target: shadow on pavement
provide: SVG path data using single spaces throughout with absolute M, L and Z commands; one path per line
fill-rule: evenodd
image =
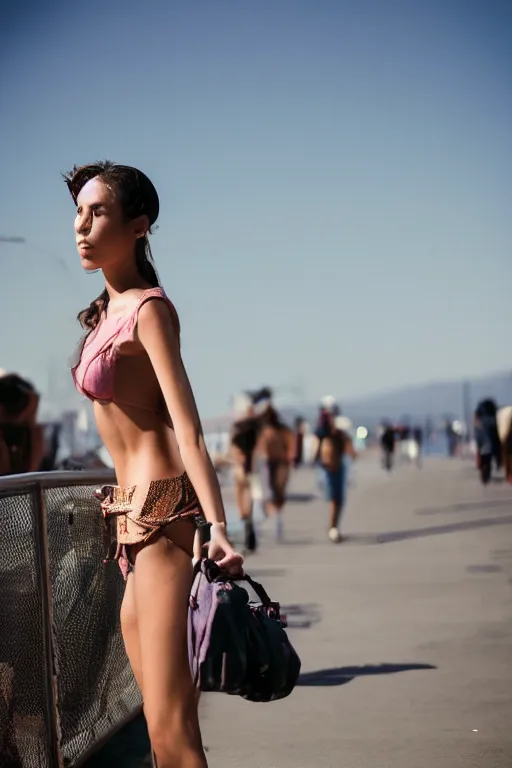
M 498 549 L 493 551 L 492 554 L 493 559 L 512 559 L 512 548 L 507 548 L 509 549 Z
M 512 524 L 512 515 L 505 515 L 500 517 L 488 518 L 436 526 L 375 534 L 356 534 L 347 536 L 347 541 L 356 544 L 358 543 L 371 545 L 382 544 L 425 537 L 436 535 L 446 534 L 500 525 Z
M 461 503 L 458 503 L 446 506 L 421 508 L 415 511 L 417 515 L 432 515 L 444 513 L 472 511 L 475 510 L 497 508 L 504 506 L 509 508 L 512 504 L 512 497 L 506 497 L 508 498 L 489 500 L 473 501 Z
M 477 564 L 473 565 L 469 565 L 466 569 L 468 573 L 497 573 L 503 570 L 501 566 L 489 564 L 484 564 L 480 565 Z
M 342 685 L 349 682 L 357 677 L 390 674 L 406 671 L 438 669 L 434 666 L 429 664 L 419 664 L 386 664 L 331 668 L 301 674 L 297 685 L 306 687 L 321 686 L 329 687 Z
M 283 577 L 287 575 L 288 569 L 279 567 L 275 568 L 271 567 L 262 567 L 260 568 L 250 569 L 250 575 L 254 578 L 270 578 Z M 244 563 L 247 567 L 247 558 Z
M 314 603 L 308 604 L 299 604 L 281 605 L 281 614 L 287 617 L 288 628 L 301 629 L 306 629 L 321 621 L 321 612 L 318 604 Z
M 320 497 L 318 495 L 311 493 L 288 493 L 286 499 L 287 502 L 302 503 L 309 503 Z

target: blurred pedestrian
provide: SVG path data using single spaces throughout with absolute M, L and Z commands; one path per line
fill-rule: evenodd
M 329 504 L 329 520 L 328 539 L 334 543 L 342 542 L 343 538 L 339 529 L 346 496 L 346 465 L 344 459 L 349 443 L 346 433 L 336 426 L 336 419 L 339 414 L 339 407 L 332 403 L 322 405 L 319 416 L 319 422 L 315 433 L 316 447 L 315 454 L 317 462 L 321 470 L 326 499 Z
M 37 415 L 39 403 L 39 395 L 31 383 L 17 374 L 3 372 L 0 376 L 0 475 L 6 475 L 39 471 L 43 459 L 45 447 L 43 430 L 37 421 Z
M 498 431 L 497 414 L 498 409 L 496 403 L 491 399 L 485 399 L 478 404 L 474 414 L 474 428 L 475 440 L 477 448 L 477 463 L 482 482 L 486 485 L 491 478 L 492 472 L 492 462 L 494 458 L 497 469 L 501 467 L 502 459 L 502 450 Z
M 260 464 L 264 491 L 264 507 L 266 515 L 275 517 L 276 529 L 276 540 L 281 541 L 283 533 L 281 513 L 286 501 L 286 491 L 293 459 L 295 446 L 294 435 L 291 429 L 283 423 L 277 411 L 273 406 L 269 406 L 261 416 L 257 447 L 257 452 L 261 462 Z
M 295 420 L 295 443 L 293 463 L 294 467 L 297 468 L 303 464 L 304 458 L 304 441 L 305 425 L 303 417 L 298 416 Z
M 497 426 L 501 445 L 502 461 L 504 467 L 506 481 L 512 484 L 512 406 L 508 405 L 500 408 L 497 413 Z
M 419 469 L 422 467 L 423 445 L 423 430 L 419 425 L 413 428 L 413 437 L 416 447 L 416 463 Z
M 230 438 L 230 447 L 231 457 L 234 467 L 233 475 L 235 488 L 235 496 L 238 512 L 244 528 L 244 544 L 246 552 L 254 552 L 257 547 L 257 542 L 253 516 L 253 504 L 252 479 L 255 469 L 255 453 L 258 437 L 259 423 L 255 415 L 253 401 L 250 395 L 244 393 L 235 400 L 235 410 L 237 418 L 232 427 Z
M 382 426 L 382 432 L 380 440 L 382 452 L 382 464 L 384 469 L 389 472 L 393 467 L 396 441 L 396 431 L 393 425 L 385 422 Z

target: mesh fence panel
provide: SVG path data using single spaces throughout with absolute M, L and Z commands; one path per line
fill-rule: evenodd
M 34 500 L 31 492 L 0 491 L 0 767 L 7 768 L 21 765 L 25 768 L 51 768 L 48 746 L 50 739 L 47 729 L 45 687 L 45 665 L 41 605 L 41 595 L 34 543 L 35 539 L 33 521 Z
M 94 486 L 75 486 L 46 489 L 49 550 L 53 605 L 54 646 L 58 681 L 58 705 L 62 737 L 62 748 L 65 764 L 70 765 L 141 703 L 140 694 L 131 672 L 124 649 L 119 622 L 120 607 L 124 586 L 118 565 L 114 563 L 104 564 L 102 519 L 98 501 L 93 498 Z

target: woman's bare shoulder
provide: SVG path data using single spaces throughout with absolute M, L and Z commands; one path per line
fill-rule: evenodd
M 180 336 L 180 323 L 177 311 L 174 305 L 162 289 L 153 289 L 141 293 L 132 313 L 133 320 L 131 324 L 133 331 L 134 338 L 140 338 L 140 332 L 146 336 L 153 333 L 162 334 L 166 336 Z

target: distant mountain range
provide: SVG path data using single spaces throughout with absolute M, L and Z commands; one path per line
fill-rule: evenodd
M 499 406 L 512 404 L 512 371 L 490 374 L 484 377 L 454 381 L 433 382 L 417 386 L 406 387 L 358 399 L 340 400 L 343 410 L 353 421 L 374 422 L 383 418 L 398 419 L 408 416 L 413 420 L 423 420 L 428 417 L 438 419 L 448 415 L 454 418 L 464 418 L 468 409 L 471 414 L 479 400 L 489 397 L 495 399 Z
M 406 387 L 359 398 L 339 398 L 343 413 L 351 419 L 353 423 L 374 426 L 383 419 L 399 420 L 405 417 L 422 424 L 429 417 L 438 422 L 446 417 L 463 419 L 471 414 L 480 399 L 488 397 L 494 398 L 500 406 L 512 404 L 512 371 L 500 372 L 477 378 L 468 378 L 456 381 L 452 380 L 428 383 L 421 385 Z M 301 406 L 283 405 L 279 409 L 286 421 L 291 422 L 299 413 L 311 423 L 315 423 L 319 405 L 315 403 L 306 403 Z M 226 415 L 215 419 L 206 419 L 204 425 L 206 431 L 227 429 L 232 420 L 230 416 Z

